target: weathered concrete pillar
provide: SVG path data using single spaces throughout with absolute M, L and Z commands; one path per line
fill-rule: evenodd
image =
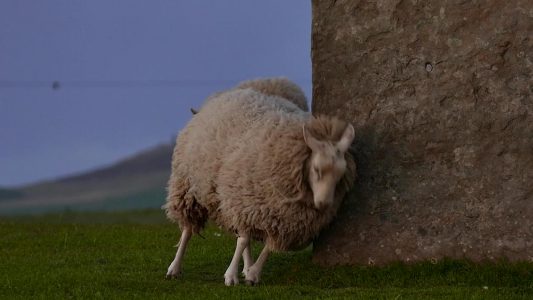
M 471 259 L 477 261 L 505 258 L 512 260 L 533 260 L 533 0 L 444 1 L 440 0 L 385 0 L 336 1 L 314 0 L 313 5 L 313 25 L 312 43 L 314 112 L 339 115 L 352 122 L 356 128 L 358 170 L 360 179 L 332 227 L 322 235 L 316 244 L 315 261 L 326 264 L 349 263 L 381 264 L 393 261 L 414 261 L 447 257 Z

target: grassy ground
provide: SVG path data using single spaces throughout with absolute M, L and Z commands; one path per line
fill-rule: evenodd
M 477 265 L 462 261 L 446 261 L 435 264 L 427 263 L 406 266 L 399 264 L 381 268 L 364 266 L 323 268 L 310 263 L 311 253 L 309 249 L 301 252 L 276 254 L 270 257 L 263 274 L 263 283 L 257 287 L 238 286 L 226 288 L 223 284 L 223 275 L 233 253 L 234 239 L 212 226 L 204 233 L 205 239 L 194 237 L 191 241 L 183 266 L 184 276 L 178 280 L 164 280 L 165 271 L 173 256 L 179 235 L 175 226 L 165 222 L 160 211 L 146 211 L 131 213 L 73 213 L 26 218 L 5 218 L 0 221 L 0 298 L 13 299 L 42 298 L 52 299 L 69 298 L 172 298 L 176 299 L 205 298 L 271 298 L 275 299 L 310 298 L 430 299 L 435 298 L 466 299 L 533 299 L 533 263 L 506 263 Z M 261 246 L 257 244 L 253 247 L 256 256 Z

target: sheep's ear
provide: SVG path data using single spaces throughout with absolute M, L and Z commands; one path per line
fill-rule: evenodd
M 354 138 L 355 134 L 354 127 L 350 124 L 348 124 L 348 125 L 344 131 L 342 136 L 338 143 L 337 144 L 338 149 L 342 152 L 346 152 L 350 146 Z
M 303 130 L 303 134 L 304 140 L 305 142 L 312 151 L 319 151 L 320 148 L 321 150 L 321 142 L 314 138 L 309 132 L 304 124 L 302 128 Z

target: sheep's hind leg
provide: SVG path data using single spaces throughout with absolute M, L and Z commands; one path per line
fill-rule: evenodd
M 184 253 L 191 236 L 191 229 L 187 227 L 183 228 L 179 243 L 178 244 L 178 248 L 174 259 L 168 268 L 166 275 L 166 279 L 173 278 L 178 278 L 181 273 L 181 265 Z
M 257 260 L 248 270 L 247 274 L 245 278 L 247 284 L 250 285 L 254 285 L 259 283 L 262 270 L 263 267 L 267 259 L 270 252 L 270 250 L 266 244 L 265 246 L 257 259 Z
M 237 240 L 235 252 L 233 256 L 232 260 L 224 276 L 225 280 L 225 286 L 236 285 L 239 283 L 238 274 L 238 269 L 241 256 L 246 247 L 249 245 L 249 236 L 240 234 Z
M 244 249 L 242 257 L 243 257 L 244 264 L 242 272 L 242 273 L 246 278 L 249 268 L 254 264 L 253 259 L 251 251 L 251 248 L 250 241 L 245 249 Z

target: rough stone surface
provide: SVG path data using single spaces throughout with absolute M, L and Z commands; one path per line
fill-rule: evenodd
M 358 164 L 359 181 L 331 228 L 322 234 L 315 245 L 314 261 L 324 264 L 382 264 L 393 261 L 439 260 L 444 257 L 463 258 L 480 261 L 504 258 L 511 260 L 533 260 L 533 0 L 442 1 L 392 0 L 331 1 L 315 0 L 313 4 L 312 47 L 314 112 L 339 115 L 352 122 L 357 129 L 355 150 Z

